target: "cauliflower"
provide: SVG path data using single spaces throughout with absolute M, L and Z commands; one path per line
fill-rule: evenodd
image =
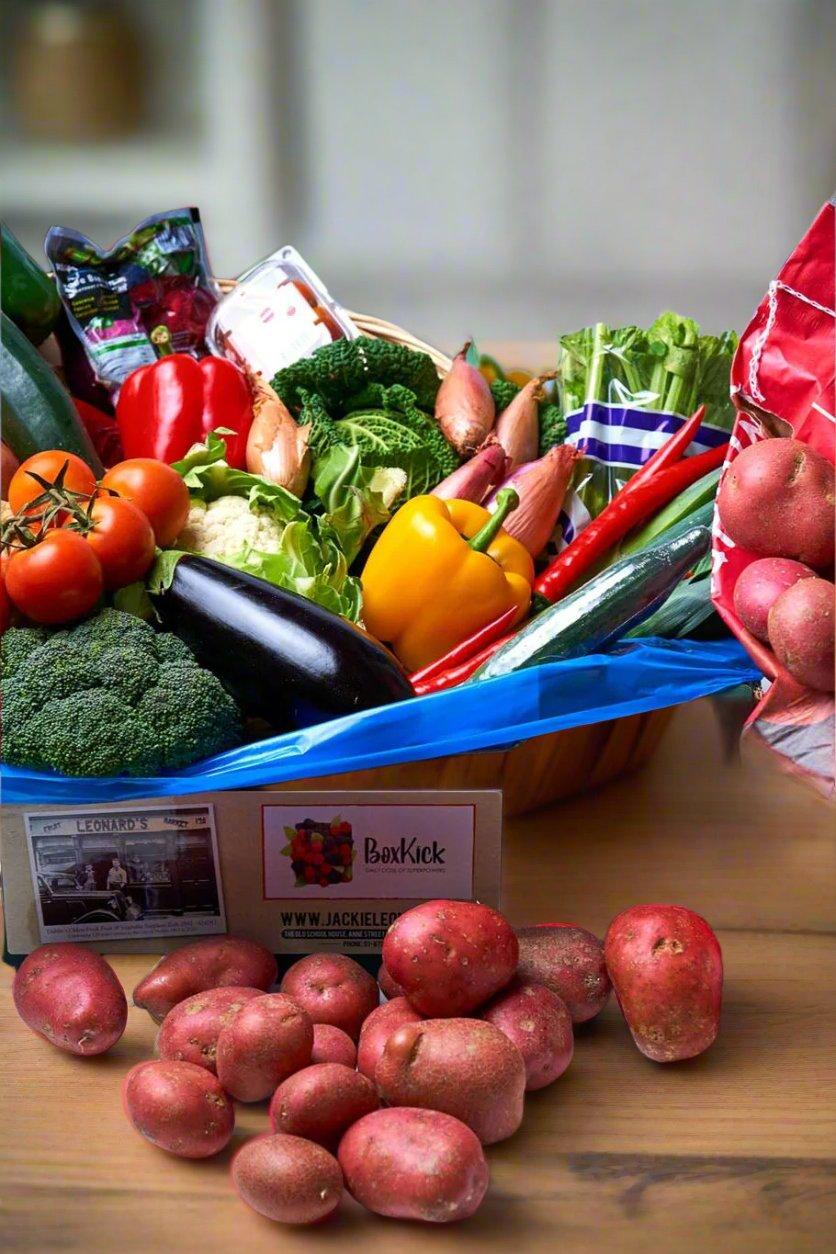
M 266 513 L 251 509 L 246 498 L 228 495 L 208 503 L 198 500 L 192 501 L 186 524 L 174 544 L 174 548 L 219 560 L 230 559 L 250 549 L 271 553 L 279 551 L 284 525 Z

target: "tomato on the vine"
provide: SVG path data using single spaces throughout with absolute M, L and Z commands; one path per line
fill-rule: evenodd
M 119 463 L 107 471 L 101 482 L 102 486 L 133 502 L 147 516 L 155 535 L 157 544 L 163 547 L 171 545 L 186 523 L 190 502 L 188 490 L 181 476 L 166 463 L 150 458 L 132 458 Z
M 142 578 L 153 561 L 155 550 L 154 532 L 146 515 L 132 502 L 117 496 L 102 494 L 95 498 L 87 514 L 92 525 L 91 529 L 82 533 L 101 564 L 105 588 L 112 591 Z
M 89 495 L 96 489 L 95 477 L 89 466 L 77 455 L 61 450 L 49 450 L 32 455 L 23 462 L 12 477 L 9 487 L 8 501 L 13 513 L 17 514 L 23 511 L 46 490 L 33 475 L 51 484 L 58 480 L 65 466 L 61 485 L 69 491 Z
M 67 529 L 49 530 L 40 541 L 31 547 L 14 551 L 8 561 L 5 572 L 6 589 L 14 605 L 27 617 L 40 624 L 51 625 L 67 622 L 80 617 L 92 610 L 102 595 L 104 584 L 102 565 L 88 541 L 78 533 Z

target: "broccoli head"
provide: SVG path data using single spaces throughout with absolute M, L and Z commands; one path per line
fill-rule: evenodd
M 0 639 L 0 657 L 2 657 L 2 678 L 9 678 L 13 676 L 33 651 L 37 649 L 48 637 L 47 629 L 41 627 L 21 628 L 8 628 Z
M 187 646 L 169 633 L 159 633 L 135 616 L 108 609 L 68 630 L 48 633 L 36 628 L 9 629 L 2 639 L 4 678 L 2 685 L 3 761 L 36 769 L 48 768 L 70 775 L 145 775 L 178 768 L 235 745 L 241 738 L 241 718 L 237 706 L 216 677 L 198 665 Z

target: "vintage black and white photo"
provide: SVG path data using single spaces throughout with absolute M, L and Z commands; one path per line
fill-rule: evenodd
M 173 805 L 165 807 L 139 807 L 135 810 L 104 811 L 79 809 L 26 816 L 30 863 L 42 940 L 117 939 L 136 937 L 210 934 L 225 931 L 225 919 L 213 808 L 207 805 Z

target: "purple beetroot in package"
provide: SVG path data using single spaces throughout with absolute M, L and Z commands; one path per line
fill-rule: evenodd
M 206 323 L 220 295 L 210 271 L 201 222 L 197 208 L 185 208 L 158 214 L 146 219 L 104 253 L 88 237 L 67 228 L 53 227 L 46 236 L 45 247 L 70 324 L 81 342 L 97 379 L 111 391 L 117 390 L 131 372 L 167 352 L 186 353 L 195 357 L 204 357 Z

